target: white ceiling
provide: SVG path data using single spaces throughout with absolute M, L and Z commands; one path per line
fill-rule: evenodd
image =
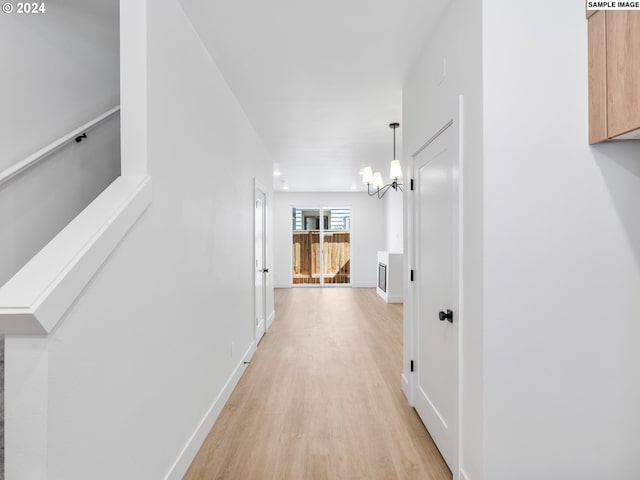
M 351 191 L 353 186 L 362 190 L 360 171 L 365 165 L 373 165 L 387 180 L 392 151 L 393 132 L 387 125 L 393 121 L 401 122 L 401 91 L 403 79 L 448 0 L 400 0 L 392 1 L 370 0 L 180 0 L 185 10 L 280 170 L 281 177 L 274 176 L 274 188 L 281 191 L 286 181 L 289 191 Z M 397 133 L 399 146 L 402 135 L 402 124 Z

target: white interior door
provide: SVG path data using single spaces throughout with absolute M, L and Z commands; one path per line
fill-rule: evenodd
M 255 329 L 256 345 L 266 332 L 266 276 L 268 273 L 265 263 L 266 244 L 265 211 L 265 193 L 256 188 L 255 213 L 255 237 L 254 241 L 255 247 L 255 292 L 254 296 L 255 300 Z
M 415 407 L 452 472 L 457 472 L 458 384 L 458 262 L 458 180 L 457 176 L 458 158 L 456 128 L 451 124 L 421 152 L 414 159 L 416 187 L 416 300 L 416 353 L 414 402 Z M 450 311 L 453 318 L 447 318 Z

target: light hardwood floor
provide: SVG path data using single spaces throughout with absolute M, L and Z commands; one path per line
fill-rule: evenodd
M 425 428 L 401 392 L 400 379 L 402 356 L 402 306 L 385 304 L 372 289 L 346 288 L 295 288 L 276 290 L 276 320 L 260 344 L 257 352 L 184 478 L 188 480 L 203 479 L 289 479 L 293 480 L 352 479 L 405 479 L 450 480 L 452 476 Z

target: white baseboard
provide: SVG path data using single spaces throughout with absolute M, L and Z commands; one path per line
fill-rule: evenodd
M 402 390 L 410 405 L 412 404 L 411 401 L 411 397 L 410 384 L 408 379 L 405 374 L 406 373 L 402 373 L 401 376 L 401 386 Z
M 238 364 L 222 390 L 212 404 L 183 449 L 163 480 L 181 480 L 184 476 L 207 436 L 245 370 L 247 365 L 244 363 L 250 361 L 255 352 L 255 342 L 251 342 L 251 344 Z
M 266 329 L 268 331 L 272 324 L 275 319 L 275 311 L 272 311 L 267 318 Z
M 350 285 L 354 288 L 376 288 L 377 284 L 375 283 L 353 283 Z
M 401 296 L 388 296 L 387 299 L 387 303 L 390 303 L 399 304 L 403 303 L 403 297 Z
M 290 283 L 285 283 L 281 284 L 274 284 L 274 288 L 290 288 L 292 287 Z
M 460 470 L 460 480 L 469 480 L 469 478 L 466 474 L 462 468 Z

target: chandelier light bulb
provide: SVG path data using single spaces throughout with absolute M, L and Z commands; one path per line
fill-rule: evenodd
M 372 184 L 373 182 L 373 174 L 372 167 L 368 166 L 364 168 L 363 175 L 363 184 L 368 185 Z
M 394 159 L 391 163 L 390 170 L 390 177 L 392 181 L 396 181 L 402 178 L 402 172 L 401 165 L 399 160 Z
M 381 188 L 384 185 L 381 174 L 380 172 L 375 172 L 373 176 L 373 187 L 377 189 Z

